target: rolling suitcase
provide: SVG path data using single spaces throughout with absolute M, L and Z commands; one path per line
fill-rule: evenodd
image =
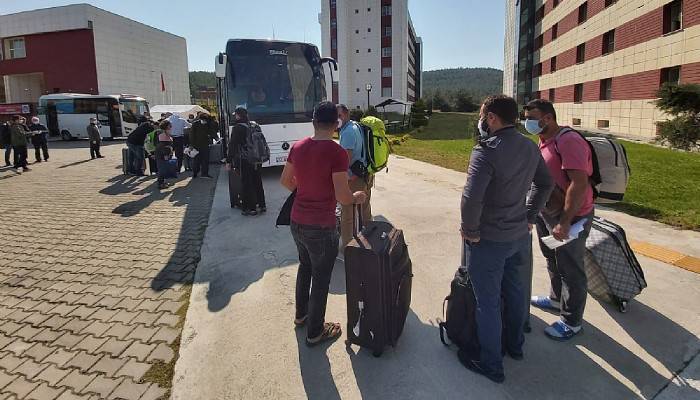
M 585 270 L 588 280 L 588 290 L 590 294 L 597 298 L 617 305 L 621 312 L 626 312 L 630 300 L 640 293 L 647 285 L 641 266 L 636 258 L 627 241 L 624 229 L 618 225 L 598 217 L 594 217 L 591 231 L 586 241 L 586 253 L 584 259 Z
M 222 142 L 219 142 L 209 146 L 209 163 L 212 164 L 217 164 L 221 163 L 222 159 L 224 158 L 223 153 L 223 147 L 221 143 Z
M 380 357 L 387 345 L 395 346 L 402 332 L 410 306 L 412 281 L 412 265 L 402 231 L 394 228 L 390 223 L 378 221 L 370 222 L 366 227 L 362 227 L 359 209 L 354 207 L 354 217 L 355 237 L 345 249 L 346 291 L 348 321 L 347 328 L 348 344 L 355 344 L 370 349 L 375 357 Z
M 130 172 L 129 169 L 129 165 L 128 148 L 122 148 L 122 153 L 121 151 L 122 157 L 122 170 L 124 175 L 126 175 Z
M 238 208 L 242 209 L 242 179 L 240 171 L 235 171 L 232 169 L 228 172 L 229 184 L 229 190 L 230 202 L 231 208 Z

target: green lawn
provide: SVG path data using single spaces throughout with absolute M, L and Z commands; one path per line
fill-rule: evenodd
M 632 173 L 630 184 L 624 202 L 614 207 L 629 214 L 658 221 L 678 227 L 700 231 L 700 154 L 684 153 L 649 145 L 624 141 L 630 162 Z M 471 150 L 474 144 L 473 136 L 477 118 L 476 114 L 442 113 L 434 113 L 429 126 L 411 133 L 411 138 L 398 146 L 394 146 L 394 150 L 397 154 L 462 172 L 466 171 Z

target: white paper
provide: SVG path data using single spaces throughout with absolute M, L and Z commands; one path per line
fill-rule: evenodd
M 360 322 L 362 318 L 362 315 L 364 307 L 364 303 L 365 302 L 362 301 L 358 302 L 358 307 L 360 312 L 358 318 L 356 325 L 353 328 L 353 334 L 357 337 L 361 336 L 360 335 Z
M 581 232 L 583 232 L 585 224 L 587 221 L 587 219 L 582 219 L 571 226 L 569 238 L 563 241 L 560 241 L 554 238 L 552 235 L 544 237 L 540 240 L 548 247 L 553 250 L 557 248 L 565 245 L 578 238 Z

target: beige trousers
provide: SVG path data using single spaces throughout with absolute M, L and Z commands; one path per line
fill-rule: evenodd
M 361 179 L 356 179 L 349 181 L 350 188 L 352 192 L 363 191 L 367 194 L 367 201 L 362 206 L 362 217 L 363 225 L 365 225 L 372 220 L 371 199 L 371 191 L 374 184 L 374 177 L 372 174 L 366 183 Z M 353 238 L 353 205 L 342 206 L 341 211 L 341 249 L 344 249 Z

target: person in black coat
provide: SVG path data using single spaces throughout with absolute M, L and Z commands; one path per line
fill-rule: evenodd
M 49 157 L 48 148 L 48 142 L 47 138 L 48 130 L 44 125 L 40 124 L 40 121 L 38 117 L 32 117 L 31 122 L 33 123 L 27 127 L 32 134 L 31 141 L 35 150 L 35 158 L 37 163 L 42 162 L 41 158 L 42 152 L 44 161 L 48 161 Z
M 258 214 L 258 208 L 261 214 L 266 212 L 266 200 L 261 175 L 262 166 L 258 164 L 252 164 L 243 157 L 244 151 L 247 141 L 250 120 L 246 109 L 242 107 L 238 107 L 235 111 L 234 115 L 236 123 L 233 129 L 229 143 L 229 148 L 227 162 L 227 168 L 233 168 L 233 173 L 240 173 L 242 182 L 242 191 L 243 209 L 242 214 L 245 216 L 254 216 Z
M 147 135 L 156 129 L 152 121 L 145 120 L 127 136 L 128 158 L 128 167 L 127 172 L 139 176 L 144 176 L 145 154 L 145 150 L 144 145 Z

